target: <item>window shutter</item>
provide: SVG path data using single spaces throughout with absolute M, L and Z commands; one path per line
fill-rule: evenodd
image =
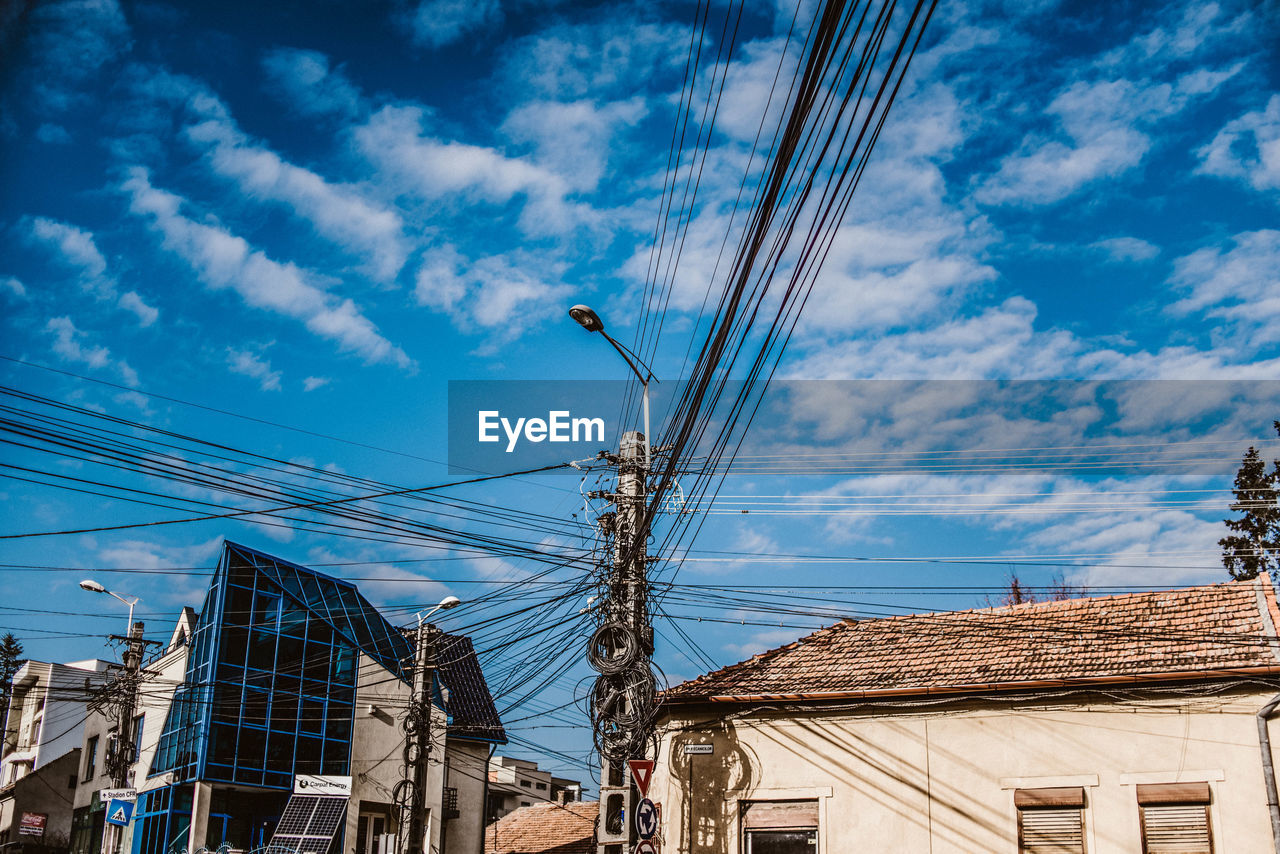
M 1015 791 L 1015 805 L 1018 809 L 1019 854 L 1084 854 L 1085 850 L 1083 821 L 1084 795 L 1082 787 L 1066 787 L 1062 788 L 1024 789 Z
M 1208 811 L 1210 796 L 1208 783 L 1191 783 L 1187 784 L 1170 784 L 1138 785 L 1137 796 L 1140 807 L 1144 854 L 1213 854 Z

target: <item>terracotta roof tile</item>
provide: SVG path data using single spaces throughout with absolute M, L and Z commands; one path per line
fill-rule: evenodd
M 1280 667 L 1280 648 L 1275 637 L 1278 610 L 1275 590 L 1268 576 L 1249 582 L 1233 582 L 1154 592 L 1080 598 L 989 609 L 909 615 L 837 623 L 791 643 L 670 688 L 662 696 L 664 702 L 870 692 L 921 693 L 944 690 L 1014 687 L 1019 683 L 1139 678 L 1246 668 Z
M 540 803 L 518 809 L 486 827 L 484 854 L 595 854 L 594 829 L 599 810 L 598 802 L 573 802 L 568 804 Z

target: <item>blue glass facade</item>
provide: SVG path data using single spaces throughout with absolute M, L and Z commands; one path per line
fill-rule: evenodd
M 141 832 L 135 834 L 134 854 L 164 854 L 175 827 L 181 827 L 181 806 L 190 814 L 189 799 L 166 793 L 191 780 L 289 791 L 295 774 L 349 774 L 357 665 L 362 652 L 402 680 L 412 653 L 408 641 L 364 599 L 353 585 L 228 542 L 192 635 L 184 682 L 175 692 L 149 776 L 171 773 L 173 785 L 152 793 L 140 805 Z M 229 811 L 220 827 L 210 820 L 210 834 L 231 833 Z M 245 847 L 249 840 L 236 839 L 234 847 Z

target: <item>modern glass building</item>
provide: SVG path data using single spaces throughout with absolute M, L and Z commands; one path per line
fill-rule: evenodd
M 350 775 L 358 677 L 362 659 L 381 682 L 408 682 L 413 653 L 410 643 L 351 584 L 228 541 L 192 634 L 184 682 L 175 692 L 144 789 L 139 796 L 133 836 L 133 854 L 168 854 L 186 847 L 193 819 L 206 823 L 200 836 L 211 849 L 222 843 L 249 851 L 266 844 L 292 790 L 295 774 Z M 478 698 L 473 684 L 479 671 L 468 641 L 465 667 L 454 666 L 454 679 L 464 675 L 466 701 L 481 708 L 479 718 L 456 721 L 470 739 L 506 741 L 482 676 Z M 447 684 L 451 676 L 442 659 L 441 679 Z

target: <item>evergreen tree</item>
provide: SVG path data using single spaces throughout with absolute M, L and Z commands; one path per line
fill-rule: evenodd
M 0 640 L 0 729 L 4 730 L 3 734 L 6 741 L 8 736 L 7 726 L 6 722 L 12 688 L 12 678 L 25 662 L 21 657 L 23 650 L 23 644 L 11 633 L 6 633 Z
M 1223 520 L 1232 534 L 1219 540 L 1223 549 L 1222 562 L 1234 580 L 1245 580 L 1253 578 L 1263 571 L 1272 571 L 1280 567 L 1280 502 L 1277 491 L 1280 486 L 1280 461 L 1273 462 L 1271 472 L 1256 448 L 1250 447 L 1243 458 L 1241 466 L 1235 478 L 1233 491 L 1236 500 L 1230 505 L 1231 511 L 1242 514 L 1240 518 Z M 1276 421 L 1275 428 L 1280 435 L 1280 421 Z

